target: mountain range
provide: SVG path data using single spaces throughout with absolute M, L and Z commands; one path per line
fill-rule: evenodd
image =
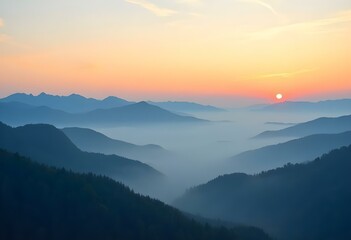
M 60 130 L 50 125 L 41 124 L 29 125 L 13 128 L 0 122 L 0 148 L 26 156 L 46 165 L 69 169 L 78 172 L 87 173 L 91 172 L 95 174 L 108 176 L 114 179 L 122 182 L 144 193 L 148 193 L 148 187 L 152 187 L 157 183 L 161 184 L 165 177 L 161 173 L 149 166 L 141 162 L 114 155 L 108 155 L 84 152 L 77 148 L 65 134 Z
M 91 111 L 97 109 L 105 109 L 119 107 L 128 105 L 134 103 L 117 97 L 108 97 L 102 100 L 91 98 L 87 98 L 77 94 L 72 94 L 68 96 L 62 96 L 52 95 L 44 93 L 35 96 L 31 94 L 20 93 L 16 93 L 11 95 L 4 98 L 0 99 L 0 102 L 17 102 L 39 107 L 45 106 L 50 108 L 67 112 L 72 113 L 81 113 Z
M 103 134 L 98 132 L 91 129 L 83 128 L 72 127 L 62 129 L 66 136 L 79 148 L 84 151 L 101 153 L 106 154 L 114 154 L 125 157 L 135 159 L 148 163 L 152 163 L 157 160 L 162 159 L 167 160 L 172 154 L 172 153 L 158 145 L 153 144 L 143 145 L 137 145 L 133 144 L 123 141 L 110 138 Z
M 167 123 L 194 123 L 207 122 L 204 120 L 187 116 L 181 116 L 168 111 L 156 106 L 151 105 L 145 102 L 141 102 L 120 107 L 105 109 L 98 109 L 83 113 L 69 113 L 44 106 L 38 107 L 16 102 L 0 102 L 0 121 L 13 125 L 21 125 L 31 123 L 44 123 L 65 126 L 80 125 L 78 126 L 87 125 L 112 126 L 121 125 L 146 124 Z
M 288 163 L 300 163 L 314 159 L 322 154 L 343 146 L 347 146 L 351 144 L 351 131 L 337 134 L 320 134 L 312 135 L 278 144 L 266 146 L 261 148 L 244 152 L 237 155 L 229 159 L 226 163 L 226 169 L 229 169 L 233 171 L 239 171 L 247 173 L 255 173 L 283 166 Z
M 330 112 L 351 113 L 351 99 L 337 99 L 335 100 L 329 100 L 314 102 L 310 102 L 304 101 L 299 102 L 287 101 L 279 103 L 267 105 L 256 106 L 255 108 L 250 108 L 256 111 L 280 112 Z
M 339 117 L 331 118 L 323 117 L 314 120 L 302 123 L 296 124 L 296 125 L 279 130 L 270 131 L 266 131 L 255 136 L 255 138 L 279 137 L 302 137 L 314 134 L 329 133 L 339 133 L 349 131 L 351 131 L 351 115 L 347 115 Z
M 161 102 L 157 102 L 149 101 L 150 104 L 161 107 L 161 108 L 174 112 L 183 112 L 187 113 L 198 112 L 221 112 L 225 111 L 224 109 L 216 107 L 209 105 L 204 105 L 196 103 L 190 102 L 171 101 Z
M 176 201 L 175 205 L 186 211 L 196 214 L 201 214 L 206 217 L 244 223 L 262 228 L 275 238 L 284 240 L 309 239 L 329 240 L 333 239 L 344 240 L 351 239 L 351 224 L 349 220 L 351 213 L 350 203 L 351 199 L 351 177 L 350 173 L 351 165 L 351 146 L 335 150 L 311 162 L 299 164 L 288 164 L 284 167 L 254 175 L 248 175 L 241 173 L 237 173 L 221 176 L 205 184 L 191 189 L 184 195 Z
M 70 113 L 81 113 L 90 111 L 98 109 L 106 109 L 119 107 L 129 105 L 137 102 L 130 101 L 120 98 L 113 96 L 106 97 L 106 98 L 101 100 L 93 98 L 87 98 L 83 96 L 77 94 L 73 94 L 66 96 L 51 95 L 44 92 L 36 96 L 32 94 L 18 93 L 13 94 L 1 99 L 0 98 L 0 102 L 17 102 L 24 103 L 29 105 L 38 107 L 45 106 L 54 109 L 64 111 Z M 158 106 L 169 111 L 176 112 L 205 112 L 224 111 L 224 109 L 208 105 L 203 105 L 198 103 L 182 101 L 172 101 L 162 102 L 148 101 L 149 104 L 153 105 Z
M 79 239 L 92 240 L 100 239 L 104 240 L 113 239 L 146 240 L 150 239 L 167 240 L 255 240 L 266 240 L 271 239 L 262 231 L 253 227 L 238 226 L 230 229 L 222 227 L 214 227 L 196 222 L 184 215 L 179 211 L 158 201 L 136 194 L 124 186 L 106 177 L 97 176 L 92 174 L 79 174 L 40 165 L 18 155 L 0 149 L 0 239 L 13 239 L 22 240 L 29 239 L 44 240 L 48 239 L 55 240 L 64 239 L 68 240 Z
M 123 107 L 101 110 L 103 109 L 98 109 L 81 115 L 82 119 L 89 119 L 89 121 L 96 123 L 105 123 L 112 122 L 110 123 L 118 122 L 127 124 L 134 123 L 172 123 L 201 122 L 206 122 L 197 118 L 186 116 L 181 116 L 153 105 L 147 103 L 143 101 L 138 103 L 129 105 Z

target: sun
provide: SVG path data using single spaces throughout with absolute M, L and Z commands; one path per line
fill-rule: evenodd
M 276 94 L 276 99 L 279 100 L 283 99 L 283 95 L 281 93 L 277 93 L 279 94 Z

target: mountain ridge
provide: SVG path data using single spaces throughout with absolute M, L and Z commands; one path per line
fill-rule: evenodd
M 160 102 L 148 101 L 148 103 L 152 104 L 173 112 L 183 112 L 187 113 L 198 112 L 222 112 L 226 111 L 225 109 L 217 107 L 210 105 L 205 105 L 193 102 L 181 101 L 168 101 Z
M 91 111 L 98 109 L 106 109 L 125 106 L 138 103 L 134 101 L 130 101 L 114 96 L 109 96 L 103 99 L 90 98 L 74 93 L 67 95 L 59 96 L 61 95 L 53 95 L 43 92 L 37 95 L 22 93 L 15 93 L 1 99 L 0 102 L 19 102 L 34 106 L 45 106 L 70 113 L 81 113 Z M 147 103 L 157 106 L 172 112 L 220 112 L 225 110 L 221 108 L 209 105 L 206 105 L 194 102 L 180 101 L 166 101 L 162 102 L 152 101 L 147 101 Z
M 2 121 L 12 125 L 21 125 L 31 123 L 40 123 L 53 124 L 62 126 L 77 125 L 105 125 L 112 126 L 121 124 L 125 125 L 142 124 L 165 123 L 192 123 L 209 122 L 205 120 L 187 116 L 181 116 L 163 109 L 159 107 L 151 105 L 145 102 L 141 102 L 120 107 L 105 109 L 97 109 L 83 113 L 69 113 L 44 106 L 37 107 L 22 103 L 14 102 L 7 102 L 9 103 L 0 102 L 0 121 Z
M 260 108 L 253 109 L 256 111 L 280 112 L 298 112 L 296 111 L 307 112 L 315 111 L 322 112 L 331 112 L 329 111 L 337 112 L 341 112 L 350 113 L 351 105 L 351 99 L 345 98 L 341 99 L 332 99 L 319 101 L 315 102 L 305 101 L 286 101 L 279 103 L 272 104 L 267 106 L 263 106 Z
M 60 130 L 51 125 L 43 124 L 32 124 L 14 128 L 0 122 L 0 148 L 13 152 L 17 152 L 23 155 L 34 159 L 40 162 L 51 166 L 69 169 L 77 172 L 81 172 L 85 173 L 90 172 L 97 174 L 105 175 L 134 187 L 140 190 L 140 186 L 145 184 L 145 188 L 158 182 L 163 183 L 164 175 L 148 165 L 138 161 L 115 155 L 108 155 L 84 152 L 74 145 L 70 139 Z
M 214 240 L 218 239 L 229 240 L 250 240 L 259 239 L 266 240 L 270 239 L 263 231 L 253 227 L 235 227 L 230 229 L 217 227 L 201 224 L 187 217 L 179 211 L 159 201 L 136 194 L 126 187 L 106 177 L 97 176 L 92 174 L 79 174 L 38 164 L 27 158 L 0 149 L 0 208 L 1 212 L 0 219 L 0 239 L 35 239 L 39 240 L 50 239 L 54 240 L 65 239 L 69 240 L 78 239 L 119 239 L 142 240 L 150 239 L 171 240 L 181 240 L 185 239 L 194 240 Z
M 333 134 L 316 134 L 273 145 L 270 145 L 255 149 L 243 152 L 232 157 L 227 162 L 226 167 L 233 170 L 238 169 L 247 173 L 255 173 L 279 167 L 288 163 L 299 163 L 316 158 L 324 153 L 343 146 L 347 146 L 351 144 L 351 131 Z
M 143 162 L 149 162 L 151 163 L 157 159 L 169 157 L 172 153 L 158 145 L 152 144 L 142 145 L 138 145 L 119 140 L 114 139 L 110 138 L 103 134 L 99 132 L 86 128 L 70 127 L 61 129 L 72 142 L 83 151 L 94 152 L 106 154 L 114 154 L 125 157 L 139 160 Z
M 319 118 L 309 121 L 297 124 L 280 130 L 268 131 L 263 132 L 255 136 L 254 138 L 282 137 L 303 137 L 309 135 L 316 134 L 339 133 L 351 130 L 351 115 L 344 115 L 339 117 L 323 117 Z
M 36 96 L 32 94 L 18 93 L 13 94 L 1 99 L 0 98 L 0 102 L 19 102 L 38 107 L 42 106 L 46 106 L 55 109 L 71 113 L 80 113 L 94 110 L 99 108 L 104 109 L 115 107 L 120 107 L 134 103 L 123 99 L 115 97 L 108 97 L 104 99 L 100 100 L 92 98 L 88 98 L 78 94 L 74 93 L 66 96 L 52 95 L 42 92 Z
M 271 170 L 254 175 L 249 175 L 241 173 L 236 173 L 220 176 L 206 183 L 190 189 L 180 198 L 175 202 L 175 206 L 194 214 L 200 214 L 205 217 L 214 218 L 258 226 L 266 231 L 272 236 L 283 240 L 306 239 L 337 239 L 346 240 L 351 238 L 351 223 L 348 219 L 351 213 L 349 206 L 351 199 L 351 177 L 348 171 L 351 167 L 351 145 L 334 150 L 310 162 L 297 164 L 288 164 L 282 167 Z

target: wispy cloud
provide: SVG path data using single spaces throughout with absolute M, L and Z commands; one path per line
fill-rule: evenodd
M 0 43 L 8 42 L 11 38 L 9 38 L 11 37 L 5 34 L 1 34 L 0 32 Z
M 297 75 L 300 75 L 305 73 L 314 72 L 318 70 L 318 68 L 310 68 L 306 69 L 303 69 L 291 72 L 283 72 L 275 73 L 263 74 L 255 77 L 255 79 L 260 79 L 277 78 L 289 78 L 293 77 Z
M 281 15 L 269 4 L 261 0 L 237 0 L 241 2 L 246 2 L 256 4 L 261 6 L 265 8 L 270 11 L 270 12 L 276 16 L 281 17 Z
M 197 4 L 203 2 L 203 0 L 176 0 L 181 3 L 192 4 Z
M 8 35 L 1 33 L 0 34 L 0 43 L 7 42 L 10 38 Z M 4 27 L 4 22 L 2 18 L 0 18 L 0 28 Z
M 237 0 L 235 1 L 241 2 L 252 3 L 260 6 L 265 8 L 271 12 L 273 14 L 280 17 L 280 15 L 271 5 L 266 2 L 262 0 Z M 204 2 L 204 0 L 176 0 L 179 2 L 189 4 L 196 4 Z
M 332 31 L 336 30 L 330 28 L 337 25 L 348 23 L 351 23 L 351 11 L 346 11 L 329 18 L 319 19 L 312 21 L 297 23 L 276 27 L 270 28 L 265 30 L 252 33 L 248 34 L 253 38 L 258 39 L 268 39 L 282 33 L 294 31 L 297 32 L 307 32 L 305 33 L 326 32 Z
M 126 2 L 137 5 L 149 11 L 158 16 L 162 17 L 166 17 L 171 16 L 177 13 L 177 11 L 171 9 L 159 7 L 153 3 L 143 0 L 125 0 Z

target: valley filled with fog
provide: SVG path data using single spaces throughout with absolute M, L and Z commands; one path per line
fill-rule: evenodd
M 83 212 L 73 216 L 77 218 L 96 209 L 107 224 L 113 223 L 106 214 L 106 206 L 114 212 L 110 217 L 115 218 L 123 215 L 123 219 L 129 219 L 130 213 L 140 218 L 140 206 L 153 220 L 156 227 L 161 220 L 162 229 L 157 232 L 167 235 L 167 226 L 174 226 L 181 222 L 185 228 L 194 221 L 208 224 L 213 227 L 226 226 L 234 230 L 233 234 L 242 234 L 242 239 L 270 239 L 270 236 L 291 240 L 307 236 L 311 239 L 328 239 L 319 226 L 337 239 L 347 239 L 349 226 L 346 222 L 350 212 L 348 204 L 351 197 L 349 176 L 351 149 L 351 99 L 341 99 L 316 102 L 282 102 L 231 109 L 227 109 L 191 102 L 132 102 L 112 96 L 101 100 L 73 94 L 66 96 L 56 96 L 43 93 L 37 96 L 30 94 L 16 93 L 0 100 L 0 159 L 4 167 L 1 174 L 12 181 L 4 181 L 2 186 L 9 203 L 16 202 L 16 195 L 11 192 L 18 187 L 28 202 L 33 197 L 38 199 L 35 204 L 48 201 L 60 205 L 60 209 L 67 209 L 65 200 L 75 198 L 66 202 Z M 129 224 L 144 233 L 144 227 L 132 217 Z M 206 229 L 191 227 L 187 234 L 202 234 Z M 61 218 L 61 212 L 49 206 L 47 211 Z M 81 206 L 80 201 L 90 201 L 96 207 Z M 225 239 L 213 228 L 213 239 Z M 129 231 L 134 232 L 131 228 L 119 229 L 112 227 L 109 231 Z M 146 235 L 154 236 L 155 232 L 148 228 Z M 145 215 L 142 221 L 148 224 L 150 219 Z M 57 201 L 54 195 L 58 194 L 63 198 Z M 222 233 L 226 236 L 232 239 L 231 233 Z M 34 194 L 26 189 L 36 189 Z M 182 234 L 176 239 L 184 239 Z M 12 209 L 19 208 L 11 204 Z M 25 221 L 19 225 L 29 224 Z M 292 224 L 296 225 L 292 231 Z M 22 180 L 16 181 L 19 176 Z
M 217 112 L 194 112 L 186 114 L 202 119 L 210 120 L 206 123 L 162 124 L 143 124 L 132 126 L 122 126 L 110 128 L 95 128 L 95 130 L 113 138 L 141 145 L 150 144 L 158 144 L 172 153 L 168 156 L 159 158 L 155 156 L 152 161 L 147 161 L 147 164 L 164 173 L 169 181 L 169 185 L 165 189 L 159 188 L 155 191 L 164 191 L 161 193 L 155 193 L 155 196 L 161 196 L 162 200 L 166 201 L 170 203 L 187 189 L 206 182 L 220 175 L 236 172 L 259 173 L 260 169 L 254 167 L 248 172 L 244 170 L 239 166 L 232 167 L 230 158 L 240 153 L 245 151 L 283 142 L 293 139 L 293 137 L 288 137 L 253 139 L 258 134 L 267 130 L 276 130 L 285 128 L 294 124 L 311 120 L 321 117 L 337 117 L 343 114 L 340 112 L 299 112 L 285 113 L 260 111 L 252 110 L 248 108 L 233 109 Z M 142 158 L 136 160 L 144 162 Z
M 318 1 L 236 0 L 225 1 L 191 0 L 22 1 L 0 0 L 0 240 L 301 240 L 351 240 L 351 45 L 351 0 Z
M 40 159 L 46 164 L 105 175 L 126 184 L 138 193 L 145 194 L 171 204 L 189 189 L 198 185 L 203 184 L 221 175 L 235 173 L 257 174 L 261 172 L 281 167 L 289 163 L 300 163 L 310 161 L 331 150 L 351 143 L 349 133 L 351 129 L 349 116 L 350 112 L 351 100 L 344 99 L 315 102 L 280 102 L 271 104 L 255 105 L 233 109 L 228 109 L 191 102 L 132 102 L 113 96 L 100 100 L 73 94 L 66 96 L 56 96 L 43 93 L 36 95 L 16 93 L 0 100 L 0 122 L 10 125 L 3 128 L 14 127 L 11 131 L 22 131 L 22 126 L 29 131 L 48 133 L 51 125 L 57 128 L 54 138 L 49 135 L 37 139 L 45 143 L 48 137 L 53 141 L 52 151 L 38 146 L 31 146 L 37 150 L 33 156 L 33 150 L 27 151 L 31 140 L 20 149 L 16 141 L 24 141 L 20 138 L 14 141 L 12 146 L 6 145 L 6 149 L 22 153 L 31 157 Z M 103 158 L 114 157 L 120 159 L 101 170 L 100 161 L 81 163 L 59 162 L 66 158 L 75 160 L 78 154 L 89 158 Z M 129 166 L 118 173 L 109 168 L 118 166 Z M 56 156 L 56 158 L 43 156 L 42 150 L 47 151 L 48 156 Z M 337 135 L 315 136 L 315 134 L 335 134 Z M 86 155 L 87 153 L 104 155 Z

